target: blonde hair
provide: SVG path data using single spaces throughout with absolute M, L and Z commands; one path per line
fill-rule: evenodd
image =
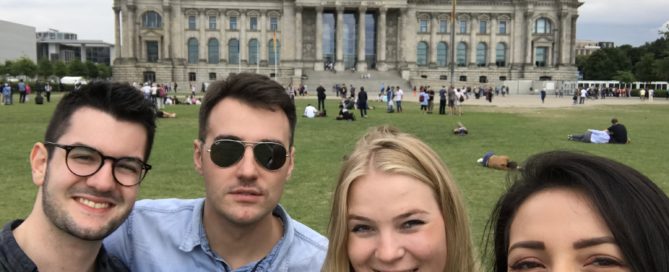
M 324 265 L 321 271 L 328 272 L 352 271 L 348 254 L 348 229 L 347 225 L 348 209 L 347 205 L 349 192 L 352 183 L 373 171 L 410 176 L 426 184 L 432 188 L 444 220 L 448 257 L 444 256 L 447 260 L 444 271 L 466 272 L 475 271 L 475 265 L 466 210 L 460 193 L 448 170 L 436 153 L 422 141 L 411 135 L 389 126 L 378 126 L 370 129 L 357 143 L 353 152 L 345 160 L 342 166 L 332 201 L 331 217 L 328 228 L 328 237 L 330 241 Z

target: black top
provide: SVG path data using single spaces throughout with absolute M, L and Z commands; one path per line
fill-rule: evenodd
M 627 131 L 624 125 L 617 123 L 616 123 L 607 129 L 610 134 L 610 138 L 609 143 L 611 143 L 626 144 L 628 140 L 627 135 Z
M 24 220 L 15 220 L 5 225 L 0 234 L 0 271 L 24 272 L 29 272 L 38 271 L 37 267 L 29 257 L 25 254 L 16 241 L 12 231 L 21 224 Z M 103 246 L 102 246 L 96 258 L 95 266 L 95 271 L 107 272 L 108 271 L 129 271 L 125 265 L 117 258 L 107 254 Z

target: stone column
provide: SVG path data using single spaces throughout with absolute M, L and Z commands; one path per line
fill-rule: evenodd
M 386 22 L 387 8 L 382 6 L 379 10 L 379 20 L 377 24 L 377 61 L 376 66 L 378 71 L 387 71 L 386 56 Z
M 437 46 L 438 42 L 437 37 L 437 32 L 439 24 L 438 17 L 437 19 L 438 14 L 436 13 L 432 13 L 431 15 L 430 30 L 430 44 L 428 52 L 429 56 L 429 67 L 433 68 L 433 69 L 437 67 Z
M 295 10 L 295 61 L 298 63 L 302 62 L 302 42 L 303 44 L 302 37 L 302 19 L 303 7 L 299 6 L 295 6 Z
M 80 49 L 80 59 L 82 63 L 85 63 L 86 61 L 86 44 L 83 44 L 82 42 Z
M 562 12 L 560 20 L 561 24 L 559 30 L 559 53 L 559 60 L 558 65 L 565 65 L 569 63 L 569 59 L 568 58 L 569 54 L 568 49 L 569 51 L 569 39 L 568 34 L 570 30 L 569 25 L 569 21 L 570 15 L 566 12 Z
M 497 25 L 498 21 L 497 17 L 493 15 L 491 19 L 490 31 L 491 37 L 489 47 L 488 62 L 490 66 L 495 67 L 496 67 L 496 48 L 497 44 L 496 35 L 498 31 Z
M 228 39 L 226 35 L 227 31 L 226 30 L 226 16 L 225 11 L 226 10 L 223 9 L 219 10 L 220 18 L 220 32 L 219 47 L 220 59 L 225 63 L 229 62 L 228 57 Z
M 171 6 L 168 5 L 163 7 L 164 14 L 163 19 L 163 25 L 162 25 L 164 36 L 162 43 L 163 43 L 163 54 L 159 58 L 166 59 L 172 59 L 171 45 L 172 27 L 171 21 L 172 23 L 171 14 Z
M 199 14 L 199 21 L 198 25 L 197 25 L 199 29 L 198 48 L 198 63 L 204 60 L 205 64 L 208 61 L 207 50 L 205 50 L 207 47 L 207 42 L 205 34 L 205 29 L 207 26 L 207 17 L 205 13 L 206 9 L 200 9 L 198 10 Z
M 319 5 L 316 9 L 316 31 L 315 42 L 316 42 L 315 46 L 316 54 L 315 58 L 316 60 L 314 64 L 314 71 L 324 71 L 323 52 L 322 48 L 323 42 L 323 7 Z
M 526 16 L 525 20 L 526 30 L 526 39 L 524 40 L 525 48 L 525 62 L 526 64 L 530 64 L 530 66 L 534 66 L 533 59 L 534 58 L 533 54 L 534 50 L 533 51 L 532 41 L 533 27 L 534 25 L 531 19 L 532 15 L 533 14 L 529 13 Z
M 335 71 L 344 71 L 343 52 L 343 45 L 344 41 L 343 32 L 343 27 L 344 23 L 343 14 L 344 8 L 340 6 L 336 8 L 337 15 L 336 22 L 336 46 Z
M 129 43 L 128 42 L 129 48 L 129 54 L 127 54 L 128 57 L 137 59 L 138 56 L 136 51 L 138 38 L 136 34 L 136 19 L 135 15 L 136 5 L 128 5 L 128 26 L 129 26 L 127 35 Z
M 367 64 L 365 61 L 365 41 L 366 37 L 365 28 L 366 20 L 365 16 L 367 7 L 361 6 L 358 10 L 358 32 L 357 39 L 358 37 L 357 44 L 357 54 L 356 71 L 363 72 L 367 71 Z
M 579 15 L 576 14 L 571 16 L 571 26 L 570 24 L 571 31 L 569 39 L 570 44 L 569 49 L 570 56 L 569 57 L 569 64 L 571 65 L 575 65 L 576 63 L 576 56 L 575 52 L 576 40 L 576 32 L 577 20 L 579 16 Z
M 261 36 L 259 40 L 260 55 L 257 57 L 259 57 L 260 65 L 263 66 L 267 66 L 268 60 L 268 55 L 267 57 L 268 52 L 267 47 L 268 46 L 267 33 L 268 26 L 267 19 L 267 11 L 261 11 L 260 26 L 261 32 Z
M 246 15 L 247 10 L 240 10 L 241 15 L 240 16 L 240 21 L 238 26 L 240 31 L 239 46 L 240 53 L 239 54 L 240 63 L 243 64 L 247 64 L 248 62 L 248 42 L 246 36 L 246 30 L 248 26 L 246 18 L 247 18 L 247 13 Z
M 119 7 L 115 7 L 113 8 L 115 15 L 115 25 L 114 23 L 115 31 L 115 54 L 118 59 L 122 58 L 121 47 L 121 43 L 120 38 L 121 40 L 120 27 L 121 29 L 120 22 L 120 13 L 121 9 Z M 112 60 L 113 64 L 114 60 Z
M 469 37 L 469 53 L 468 62 L 469 60 L 468 66 L 476 66 L 477 47 L 476 34 L 478 30 L 478 18 L 475 18 L 475 14 L 471 14 L 471 16 L 469 26 Z
M 524 26 L 525 22 L 525 13 L 521 7 L 517 6 L 515 11 L 515 15 L 512 20 L 513 20 L 513 28 L 511 31 L 513 37 L 511 40 L 513 44 L 511 48 L 513 52 L 512 57 L 512 66 L 521 66 L 514 68 L 519 69 L 525 65 L 525 56 L 526 52 L 525 50 L 526 46 L 525 37 L 526 35 Z

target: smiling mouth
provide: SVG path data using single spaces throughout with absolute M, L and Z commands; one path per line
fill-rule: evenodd
M 415 269 L 401 270 L 379 270 L 373 269 L 374 272 L 414 272 L 418 271 L 418 268 L 413 268 Z
M 98 209 L 105 209 L 110 207 L 111 205 L 111 204 L 106 202 L 104 203 L 100 203 L 92 201 L 87 199 L 81 198 L 77 198 L 77 201 L 82 204 L 91 208 Z

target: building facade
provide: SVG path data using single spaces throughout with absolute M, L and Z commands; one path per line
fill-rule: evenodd
M 95 63 L 111 65 L 113 57 L 113 45 L 100 40 L 79 40 L 76 33 L 61 32 L 57 30 L 51 29 L 50 30 L 36 33 L 37 45 L 37 59 L 47 59 L 53 61 L 61 60 L 59 61 L 69 62 L 75 59 L 79 59 L 83 62 L 90 61 Z
M 0 63 L 4 64 L 6 60 L 14 61 L 24 57 L 33 61 L 34 63 L 36 60 L 36 55 L 35 51 L 36 46 L 35 41 L 35 27 L 15 23 L 6 21 L 0 20 L 0 31 L 2 39 L 0 43 Z
M 231 73 L 250 71 L 265 74 L 294 82 L 311 71 L 320 71 L 331 64 L 335 71 L 353 70 L 361 73 L 369 70 L 395 71 L 406 80 L 450 80 L 450 65 L 455 64 L 455 78 L 458 82 L 475 83 L 491 83 L 507 80 L 576 80 L 575 53 L 576 23 L 581 2 L 577 0 L 459 0 L 453 17 L 451 0 L 342 0 L 334 1 L 312 0 L 262 0 L 242 1 L 184 0 L 114 0 L 116 56 L 113 67 L 114 79 L 123 81 L 200 82 L 224 78 Z

